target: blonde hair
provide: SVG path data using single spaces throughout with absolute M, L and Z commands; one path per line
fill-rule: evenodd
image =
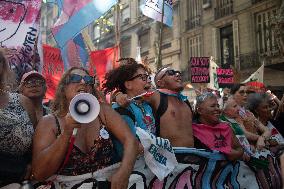
M 71 74 L 72 71 L 75 70 L 82 70 L 88 74 L 89 76 L 89 73 L 85 68 L 81 67 L 73 67 L 69 69 L 63 74 L 63 75 L 60 80 L 57 87 L 55 97 L 51 107 L 53 114 L 55 114 L 57 116 L 64 116 L 68 111 L 68 104 L 65 93 L 65 88 L 67 84 L 68 86 L 68 79 Z M 92 94 L 96 96 L 98 98 L 97 92 L 93 84 L 92 87 Z

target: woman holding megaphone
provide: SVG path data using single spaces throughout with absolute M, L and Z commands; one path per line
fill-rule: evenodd
M 88 123 L 80 123 L 70 114 L 69 107 L 70 103 L 75 96 L 81 93 L 87 93 L 96 94 L 94 87 L 94 80 L 84 68 L 74 67 L 64 73 L 58 85 L 52 109 L 53 114 L 44 117 L 39 123 L 34 137 L 32 170 L 33 178 L 41 181 L 46 179 L 56 182 L 65 184 L 66 188 L 71 188 L 72 178 L 76 179 L 80 178 L 89 179 L 93 179 L 94 185 L 97 179 L 97 171 L 100 170 L 99 178 L 105 177 L 111 184 L 111 189 L 123 189 L 128 187 L 128 180 L 135 162 L 137 143 L 129 128 L 119 115 L 109 105 L 102 103 L 98 104 L 100 105 L 98 116 L 92 121 Z M 120 165 L 115 164 L 114 150 L 111 137 L 113 135 L 123 144 L 124 150 L 124 154 Z M 114 173 L 109 175 L 109 171 L 102 175 L 102 171 L 112 167 L 119 167 Z M 70 145 L 72 138 L 75 139 L 74 146 Z M 65 176 L 67 179 L 69 183 L 64 183 Z M 57 175 L 55 178 L 49 179 L 52 175 Z

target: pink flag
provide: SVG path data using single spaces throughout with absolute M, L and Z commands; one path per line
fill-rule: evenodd
M 193 135 L 209 148 L 213 150 L 219 151 L 224 153 L 227 154 L 231 152 L 231 147 L 232 141 L 231 143 L 232 137 L 232 132 L 230 126 L 226 123 L 222 122 L 214 126 L 211 126 L 203 124 L 199 124 L 193 123 L 192 125 L 193 131 Z

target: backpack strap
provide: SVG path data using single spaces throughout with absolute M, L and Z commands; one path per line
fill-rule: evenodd
M 155 118 L 156 132 L 157 136 L 160 136 L 160 120 L 161 116 L 165 113 L 168 107 L 168 96 L 166 94 L 162 93 L 160 93 L 160 102 L 157 110 L 155 114 Z
M 134 114 L 129 110 L 123 107 L 118 107 L 113 109 L 121 115 L 125 115 L 129 117 L 130 119 L 131 117 L 131 119 L 135 124 L 136 120 Z
M 188 106 L 190 109 L 193 115 L 193 113 L 194 113 L 190 103 L 187 99 L 186 101 L 184 101 Z
M 158 107 L 157 111 L 155 115 L 155 121 L 157 136 L 161 135 L 160 134 L 160 119 L 163 114 L 167 111 L 168 105 L 168 95 L 163 93 L 160 93 L 160 103 Z M 183 101 L 187 104 L 193 114 L 193 111 L 190 103 L 187 99 L 186 101 Z

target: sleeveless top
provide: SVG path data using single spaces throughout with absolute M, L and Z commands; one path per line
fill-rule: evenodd
M 20 102 L 20 98 L 19 94 L 15 93 L 9 93 L 9 101 L 6 107 L 0 110 L 0 152 L 18 156 L 21 156 L 27 153 L 31 152 L 32 139 L 34 132 L 33 124 L 32 123 L 27 112 L 21 104 Z
M 58 174 L 62 175 L 73 176 L 85 174 L 87 173 L 91 173 L 104 168 L 113 164 L 114 164 L 114 152 L 113 145 L 112 141 L 110 137 L 106 139 L 102 138 L 100 135 L 94 140 L 94 144 L 89 152 L 83 152 L 75 145 L 74 145 L 68 160 L 67 164 L 62 168 Z M 61 133 L 61 130 L 58 119 L 55 115 L 57 130 L 58 128 L 58 135 L 62 134 Z M 101 119 L 99 115 L 98 117 L 100 122 L 100 129 L 105 129 L 105 124 L 104 126 Z

